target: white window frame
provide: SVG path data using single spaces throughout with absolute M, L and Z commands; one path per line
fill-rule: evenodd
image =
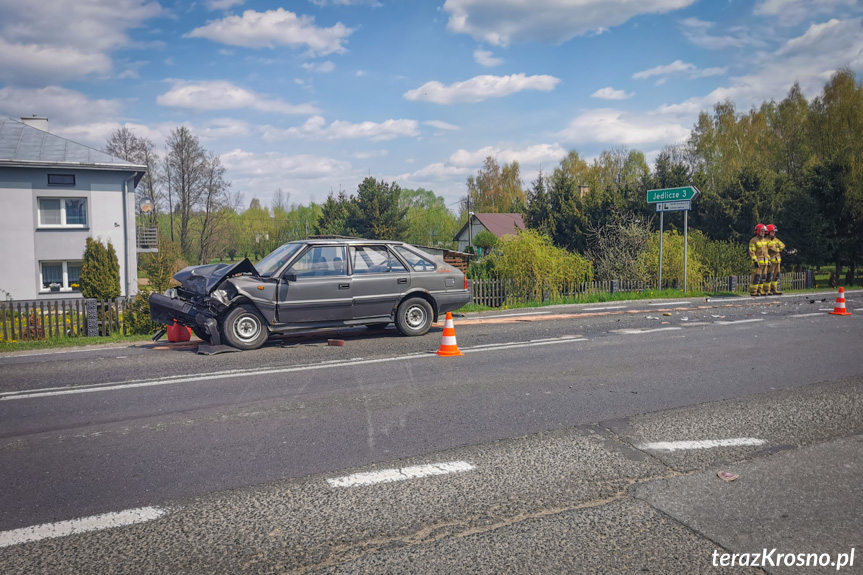
M 43 196 L 37 198 L 38 227 L 45 229 L 88 229 L 90 220 L 89 211 L 89 201 L 86 197 L 64 196 L 66 197 Z M 66 200 L 82 200 L 85 204 L 84 208 L 85 212 L 86 223 L 82 224 L 68 224 L 66 214 Z M 42 222 L 42 213 L 43 215 L 42 204 L 42 200 L 59 200 L 60 204 L 60 224 L 46 224 Z
M 69 280 L 68 266 L 71 264 L 76 264 L 80 267 L 83 261 L 79 260 L 68 260 L 64 261 L 58 260 L 41 260 L 39 263 L 39 293 L 52 293 L 51 287 L 44 287 L 45 282 L 43 276 L 43 264 L 62 264 L 62 283 L 59 290 L 61 292 L 71 292 L 75 291 L 71 286 Z

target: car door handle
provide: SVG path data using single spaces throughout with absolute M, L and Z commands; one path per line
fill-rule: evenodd
M 350 288 L 350 284 L 348 283 L 341 283 L 339 284 L 338 285 L 338 289 L 348 289 Z
M 398 278 L 397 281 L 398 284 L 406 284 L 408 283 L 408 279 L 406 278 Z

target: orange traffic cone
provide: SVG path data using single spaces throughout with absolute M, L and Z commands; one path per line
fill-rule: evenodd
M 846 301 L 844 295 L 844 288 L 839 286 L 839 291 L 835 306 L 833 311 L 828 313 L 835 315 L 839 315 L 848 316 L 853 315 L 846 310 Z
M 459 356 L 464 355 L 458 348 L 455 333 L 453 320 L 451 312 L 447 312 L 440 349 L 436 353 L 440 356 L 448 357 L 453 356 Z

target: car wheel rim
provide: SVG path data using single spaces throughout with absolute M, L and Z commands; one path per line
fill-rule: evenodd
M 420 305 L 416 305 L 409 308 L 406 313 L 406 322 L 411 329 L 418 329 L 422 327 L 426 320 L 426 314 L 424 309 Z
M 252 316 L 243 316 L 236 321 L 234 325 L 234 333 L 239 339 L 245 342 L 252 341 L 257 338 L 257 337 L 260 332 L 260 323 Z

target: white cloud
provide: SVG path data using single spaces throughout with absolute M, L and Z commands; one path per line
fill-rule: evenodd
M 628 93 L 623 90 L 617 90 L 610 87 L 605 87 L 594 92 L 590 97 L 609 100 L 622 100 L 630 98 L 635 95 L 632 92 Z
M 657 83 L 658 84 L 664 83 L 669 75 L 680 74 L 684 74 L 691 78 L 695 78 L 722 75 L 727 72 L 728 67 L 716 67 L 705 69 L 701 69 L 690 63 L 685 63 L 680 60 L 677 60 L 669 65 L 659 66 L 636 73 L 631 76 L 636 79 L 644 79 L 656 76 L 661 76 Z
M 310 72 L 323 73 L 327 73 L 331 72 L 335 69 L 335 65 L 330 61 L 307 63 L 302 64 L 302 68 Z
M 449 164 L 464 168 L 477 169 L 487 157 L 492 156 L 501 164 L 517 161 L 521 164 L 533 164 L 558 162 L 568 153 L 559 144 L 540 144 L 521 149 L 503 148 L 488 146 L 472 151 L 461 149 L 450 156 Z
M 687 7 L 696 0 L 642 0 L 635 2 L 628 0 L 533 0 L 529 2 L 522 0 L 446 0 L 442 9 L 449 14 L 448 29 L 456 33 L 465 33 L 480 41 L 497 46 L 534 41 L 553 43 L 561 43 L 577 36 L 598 32 L 622 24 L 639 15 L 663 13 Z
M 158 3 L 144 0 L 118 0 L 107 5 L 103 0 L 77 0 L 71 3 L 64 0 L 40 0 L 37 10 L 32 3 L 13 0 L 0 0 L 0 76 L 0 80 L 8 85 L 39 85 L 96 75 L 109 75 L 112 68 L 111 52 L 132 45 L 126 31 L 163 13 Z
M 285 129 L 280 129 L 269 126 L 264 127 L 263 140 L 270 142 L 291 138 L 325 140 L 366 139 L 373 141 L 384 141 L 402 137 L 414 137 L 419 135 L 418 122 L 414 120 L 399 119 L 395 120 L 391 119 L 378 123 L 368 121 L 356 124 L 343 121 L 334 121 L 327 127 L 325 118 L 319 116 L 312 116 L 302 126 Z
M 339 5 L 343 6 L 350 5 L 368 5 L 372 7 L 379 7 L 383 5 L 376 0 L 309 0 L 314 4 L 321 7 L 329 5 Z
M 446 122 L 435 120 L 430 120 L 428 121 L 424 121 L 423 124 L 428 125 L 441 130 L 452 131 L 456 131 L 462 129 L 458 126 Z
M 363 159 L 380 158 L 387 157 L 389 152 L 385 149 L 380 149 L 378 150 L 368 150 L 361 152 L 355 154 L 354 157 L 358 159 Z
M 317 108 L 310 104 L 293 105 L 282 100 L 265 97 L 225 81 L 194 82 L 176 81 L 171 89 L 157 98 L 157 103 L 163 106 L 176 107 L 198 110 L 253 109 L 260 111 L 284 114 L 313 114 L 318 112 Z
M 314 26 L 314 18 L 309 16 L 299 16 L 282 8 L 265 12 L 245 11 L 242 16 L 231 15 L 220 20 L 208 22 L 205 26 L 194 29 L 183 37 L 190 38 L 204 38 L 224 44 L 252 48 L 273 48 L 280 46 L 300 47 L 307 45 L 310 55 L 323 55 L 346 52 L 343 43 L 353 30 L 340 23 L 328 28 Z
M 632 146 L 655 142 L 670 143 L 677 142 L 689 136 L 690 130 L 681 124 L 661 121 L 651 117 L 629 115 L 622 111 L 611 109 L 596 109 L 585 112 L 574 119 L 567 128 L 557 134 L 563 141 L 575 143 L 597 143 Z
M 79 92 L 55 86 L 45 88 L 31 89 L 8 87 L 0 89 L 0 116 L 16 118 L 23 116 L 40 115 L 49 117 L 49 130 L 54 131 L 53 125 L 64 126 L 83 121 L 101 119 L 107 121 L 118 121 L 123 103 L 118 100 L 92 99 Z
M 219 10 L 227 10 L 235 6 L 244 4 L 246 0 L 206 0 L 207 9 L 212 11 Z
M 202 129 L 197 130 L 196 133 L 200 135 L 201 139 L 206 141 L 242 137 L 247 136 L 252 133 L 251 126 L 246 122 L 228 118 L 218 118 L 213 120 Z
M 474 58 L 477 63 L 485 67 L 493 67 L 502 64 L 503 60 L 499 58 L 494 57 L 492 52 L 480 49 L 476 49 L 474 53 Z
M 741 48 L 749 46 L 756 47 L 763 47 L 767 45 L 760 36 L 751 32 L 748 28 L 739 26 L 730 28 L 724 35 L 711 35 L 709 31 L 714 28 L 715 23 L 694 18 L 686 18 L 679 23 L 685 38 L 695 45 L 706 49 L 721 50 L 732 48 Z
M 409 100 L 418 101 L 427 101 L 440 104 L 450 104 L 458 102 L 465 102 L 476 103 L 489 98 L 502 97 L 525 90 L 551 91 L 561 81 L 557 77 L 546 75 L 527 76 L 524 74 L 516 74 L 507 76 L 500 76 L 482 75 L 446 86 L 436 81 L 429 82 L 418 88 L 405 93 L 404 97 Z
M 822 14 L 835 14 L 841 7 L 855 7 L 860 5 L 859 0 L 819 0 L 815 3 L 811 0 L 759 0 L 754 9 L 756 15 L 777 17 L 780 23 L 784 25 L 794 25 Z
M 863 19 L 858 18 L 844 21 L 836 20 L 810 26 L 802 35 L 791 39 L 773 53 L 757 53 L 752 55 L 753 71 L 749 74 L 730 78 L 730 85 L 719 87 L 703 97 L 693 97 L 679 103 L 661 106 L 653 114 L 692 121 L 699 112 L 711 110 L 716 103 L 728 99 L 734 102 L 738 110 L 745 110 L 766 100 L 784 98 L 793 83 L 798 82 L 804 95 L 809 99 L 818 94 L 832 74 L 840 68 L 847 67 L 858 74 L 863 72 L 863 35 L 861 31 Z
M 353 169 L 350 163 L 329 157 L 307 154 L 287 155 L 274 152 L 258 154 L 239 149 L 235 149 L 220 155 L 220 160 L 229 172 L 233 190 L 239 191 L 247 197 L 258 197 L 264 205 L 269 205 L 273 191 L 280 188 L 302 203 L 308 200 L 310 189 L 321 190 L 324 197 L 326 190 L 343 188 L 352 190 L 362 178 L 364 173 Z

